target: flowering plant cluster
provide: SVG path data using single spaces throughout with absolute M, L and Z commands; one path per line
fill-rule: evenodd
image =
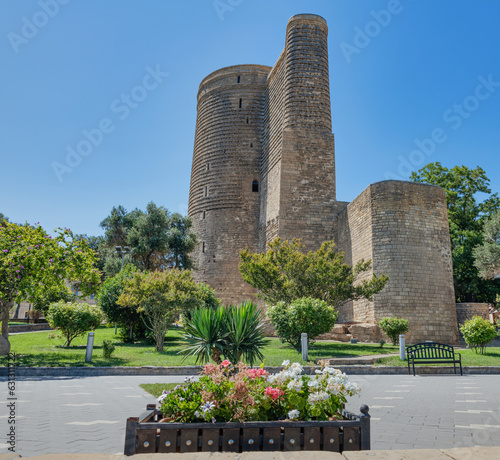
M 199 381 L 189 376 L 184 385 L 179 385 L 170 391 L 165 391 L 158 399 L 164 417 L 162 421 L 179 422 L 234 422 L 280 420 L 329 420 L 341 417 L 343 405 L 349 397 L 360 393 L 360 388 L 349 381 L 346 375 L 337 369 L 327 366 L 315 371 L 314 375 L 302 375 L 303 367 L 298 363 L 283 362 L 284 369 L 278 374 L 269 374 L 265 369 L 250 369 L 241 363 L 235 366 L 226 359 L 219 365 L 207 364 Z

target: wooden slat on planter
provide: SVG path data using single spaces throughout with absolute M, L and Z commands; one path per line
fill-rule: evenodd
M 223 428 L 222 433 L 223 433 L 222 437 L 223 441 L 222 444 L 222 450 L 229 452 L 239 452 L 240 440 L 240 428 Z
M 260 451 L 261 441 L 260 428 L 247 428 L 243 428 L 242 445 L 242 452 L 249 451 Z
M 137 453 L 156 453 L 156 430 L 140 430 L 138 434 L 138 444 L 136 450 Z
M 203 429 L 202 432 L 202 451 L 215 452 L 219 451 L 219 447 L 220 431 L 219 429 Z
M 180 432 L 180 452 L 197 452 L 198 448 L 198 429 L 181 429 Z
M 352 427 L 344 426 L 343 429 L 344 435 L 343 450 L 345 451 L 360 450 L 360 429 L 357 427 Z
M 304 427 L 304 450 L 320 450 L 320 427 Z
M 281 429 L 278 427 L 271 428 L 263 428 L 263 451 L 273 451 L 280 450 L 281 434 Z
M 335 426 L 329 427 L 324 426 L 323 429 L 323 450 L 328 451 L 336 452 L 340 452 L 340 444 L 339 427 Z
M 160 430 L 159 440 L 158 453 L 173 453 L 177 451 L 177 442 L 178 430 Z
M 299 427 L 284 427 L 284 451 L 296 451 L 300 450 L 301 446 L 301 431 Z

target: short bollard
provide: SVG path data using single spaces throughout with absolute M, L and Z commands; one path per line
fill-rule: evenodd
M 308 359 L 308 346 L 307 333 L 302 333 L 301 336 L 302 357 L 302 360 L 307 361 Z
M 405 336 L 406 335 L 402 334 L 400 335 L 399 336 L 400 355 L 400 359 L 404 361 L 406 359 L 405 354 Z
M 86 351 L 85 362 L 86 362 L 90 363 L 92 358 L 93 345 L 94 341 L 94 332 L 90 332 L 88 335 L 87 346 Z

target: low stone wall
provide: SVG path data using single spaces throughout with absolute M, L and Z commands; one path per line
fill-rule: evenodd
M 32 332 L 37 331 L 50 330 L 51 328 L 49 324 L 47 323 L 35 323 L 37 324 L 15 325 L 9 326 L 9 334 L 15 333 L 26 332 Z

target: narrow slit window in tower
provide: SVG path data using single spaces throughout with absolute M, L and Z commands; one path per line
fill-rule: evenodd
M 252 192 L 259 192 L 259 185 L 257 180 L 254 180 L 252 183 Z
M 248 124 L 249 123 L 249 119 L 247 116 L 246 123 Z
M 208 186 L 205 186 L 204 189 L 204 196 L 207 197 L 208 195 Z
M 242 106 L 242 100 L 240 97 L 239 102 L 239 107 L 241 110 Z
M 206 217 L 206 211 L 203 211 L 202 218 L 205 219 Z
M 250 147 L 253 148 L 253 143 L 252 144 L 251 142 Z
M 208 162 L 206 165 L 206 171 L 208 172 L 210 170 L 210 166 Z
M 238 76 L 237 81 L 237 83 L 240 83 L 240 76 Z
M 203 242 L 202 245 L 202 253 L 205 253 L 205 242 Z

